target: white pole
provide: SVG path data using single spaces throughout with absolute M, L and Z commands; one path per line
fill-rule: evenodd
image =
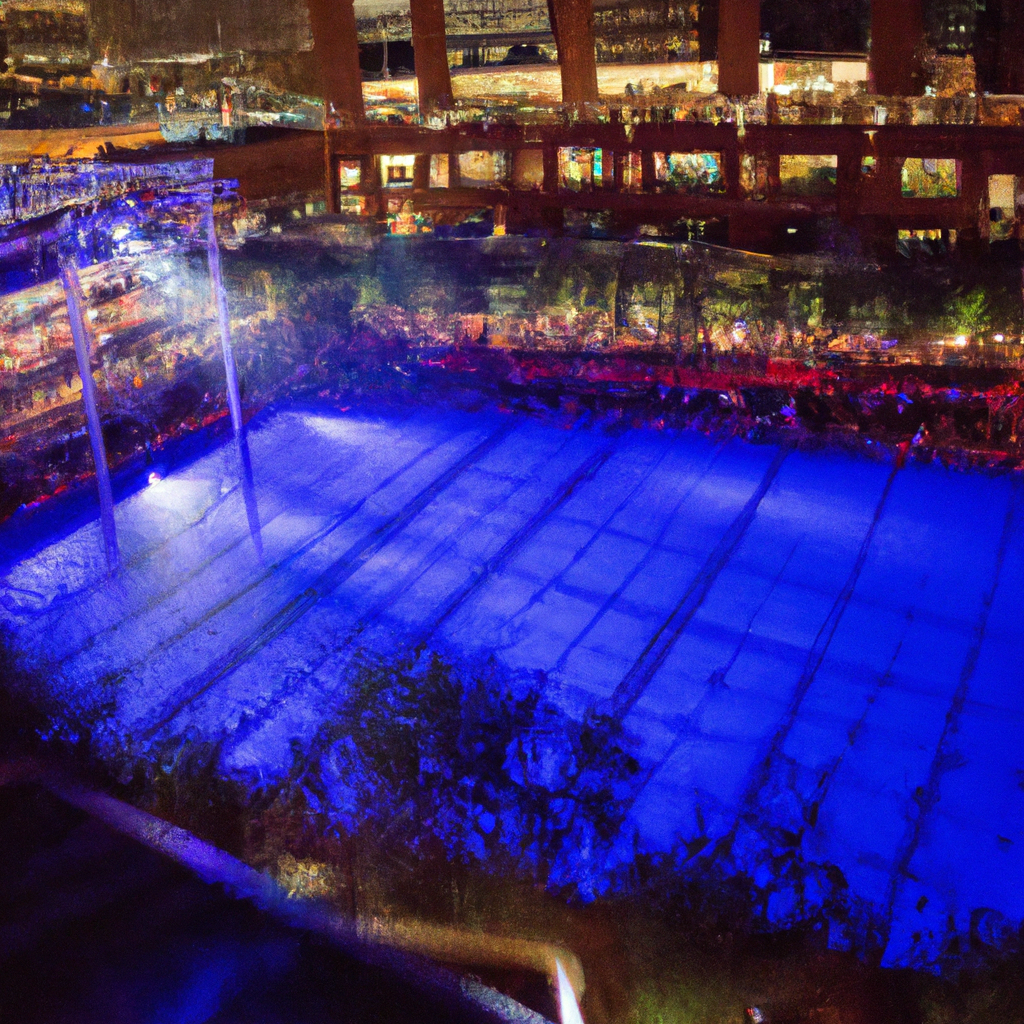
M 112 572 L 118 568 L 120 561 L 117 539 L 111 483 L 91 367 L 91 343 L 85 315 L 85 304 L 74 256 L 59 242 L 58 255 L 60 279 L 64 290 L 79 371 L 82 382 L 82 395 L 86 413 L 88 429 L 94 460 L 99 495 L 101 526 L 108 569 Z
M 213 194 L 211 190 L 209 205 L 204 207 L 204 216 L 208 261 L 211 278 L 213 296 L 217 313 L 227 380 L 227 395 L 233 428 L 236 436 L 242 434 L 242 413 L 237 373 L 231 342 L 229 314 L 226 295 L 222 282 L 221 263 L 213 216 Z
M 250 532 L 259 558 L 263 557 L 261 530 L 251 462 L 243 425 L 241 404 L 236 366 L 231 342 L 229 314 L 226 293 L 223 286 L 220 256 L 213 215 L 213 194 L 211 190 L 210 201 L 204 208 L 208 261 L 220 332 L 227 384 L 227 394 L 232 423 L 240 460 L 242 490 Z

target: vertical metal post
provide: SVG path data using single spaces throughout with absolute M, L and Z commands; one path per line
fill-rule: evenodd
M 263 556 L 263 547 L 260 522 L 252 466 L 246 433 L 244 431 L 236 435 L 236 443 L 240 460 L 242 492 L 250 534 L 258 557 L 262 562 Z
M 226 293 L 223 286 L 219 248 L 217 241 L 213 213 L 213 195 L 211 191 L 210 202 L 204 209 L 207 250 L 212 289 L 217 312 L 226 376 L 228 401 L 240 462 L 242 491 L 251 536 L 259 558 L 263 557 L 261 530 L 250 455 L 243 424 L 241 403 L 236 366 L 231 342 L 229 314 Z
M 237 373 L 231 342 L 230 323 L 226 294 L 223 286 L 220 255 L 215 230 L 213 211 L 213 195 L 211 191 L 209 206 L 204 206 L 204 216 L 208 261 L 214 300 L 217 312 L 227 383 L 227 396 L 234 431 L 237 436 L 241 433 L 243 424 Z
M 58 251 L 59 273 L 65 295 L 78 367 L 82 383 L 82 395 L 86 413 L 88 429 L 94 460 L 99 495 L 101 526 L 108 569 L 112 571 L 118 568 L 120 561 L 114 514 L 114 506 L 109 472 L 90 361 L 91 351 L 89 333 L 85 317 L 84 300 L 74 256 L 59 245 Z

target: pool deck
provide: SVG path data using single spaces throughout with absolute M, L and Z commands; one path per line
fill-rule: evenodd
M 952 922 L 964 933 L 980 920 L 992 932 L 1024 920 L 1024 508 L 1020 479 L 708 439 L 697 433 L 565 429 L 510 415 L 410 411 L 403 415 L 281 409 L 249 432 L 259 543 L 251 529 L 236 446 L 228 443 L 119 502 L 116 512 L 123 569 L 107 577 L 97 520 L 38 548 L 0 576 L 0 620 L 69 710 L 103 716 L 105 727 L 143 752 L 150 742 L 181 734 L 224 741 L 224 770 L 268 779 L 288 768 L 292 744 L 313 736 L 355 645 L 386 651 L 418 640 L 463 657 L 490 652 L 574 713 L 595 705 L 615 713 L 640 740 L 641 770 L 629 821 L 648 851 L 729 837 L 733 860 L 771 893 L 769 912 L 780 925 L 807 916 L 838 867 L 851 892 L 878 921 L 889 965 L 932 959 Z

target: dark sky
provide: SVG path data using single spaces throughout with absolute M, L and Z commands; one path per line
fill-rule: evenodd
M 870 20 L 870 0 L 762 0 L 761 13 L 762 31 L 770 33 L 773 46 L 776 50 L 803 50 L 829 52 L 862 52 L 867 49 Z

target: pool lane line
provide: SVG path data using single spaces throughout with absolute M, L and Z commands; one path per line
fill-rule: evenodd
M 625 591 L 639 575 L 657 551 L 680 509 L 706 477 L 726 448 L 725 442 L 716 445 L 700 466 L 682 495 L 673 506 L 653 541 L 649 544 L 648 549 L 615 590 L 605 600 L 589 621 L 564 650 L 553 668 L 552 673 L 562 672 L 569 657 L 576 648 L 596 626 L 601 619 L 619 600 Z
M 232 734 L 232 745 L 236 746 L 261 728 L 267 722 L 267 713 L 276 705 L 289 698 L 303 683 L 316 675 L 325 663 L 353 645 L 362 633 L 427 572 L 455 547 L 450 535 L 442 540 L 435 544 L 414 571 L 359 617 L 353 626 L 348 629 L 344 639 L 333 643 L 327 651 L 305 666 L 302 675 L 271 694 L 259 708 L 251 710 Z M 515 487 L 496 502 L 478 521 L 497 511 L 516 495 L 530 482 L 530 477 L 517 480 Z M 569 437 L 561 443 L 548 459 L 556 458 L 575 438 Z
M 280 608 L 248 636 L 179 687 L 176 694 L 163 704 L 156 721 L 141 733 L 145 740 L 151 739 L 186 708 L 244 661 L 248 660 L 294 624 L 323 598 L 348 578 L 395 537 L 452 482 L 506 439 L 514 429 L 514 423 L 505 422 L 451 466 L 392 516 L 349 547 L 347 551 L 323 571 L 310 586 Z
M 628 811 L 637 802 L 647 786 L 671 758 L 686 739 L 697 737 L 701 735 L 695 724 L 711 693 L 721 687 L 728 688 L 727 675 L 739 657 L 748 640 L 754 623 L 780 584 L 788 566 L 805 535 L 801 534 L 796 540 L 764 596 L 748 619 L 746 627 L 735 648 L 725 664 L 710 673 L 704 684 L 704 691 L 694 707 L 684 715 L 679 717 L 673 725 L 676 735 L 664 754 L 643 772 L 631 792 L 621 803 Z
M 611 441 L 590 455 L 555 492 L 502 547 L 471 575 L 469 581 L 464 584 L 448 602 L 444 609 L 426 629 L 420 632 L 419 643 L 426 643 L 465 603 L 487 580 L 503 569 L 508 563 L 532 538 L 550 517 L 555 513 L 583 486 L 594 479 L 610 458 L 617 447 L 617 441 Z
M 985 637 L 988 621 L 1002 573 L 1017 517 L 1020 485 L 1016 484 L 1008 502 L 994 564 L 991 586 L 983 593 L 981 609 L 973 631 L 971 643 L 966 653 L 957 685 L 946 713 L 943 729 L 930 764 L 925 783 L 912 793 L 907 803 L 905 816 L 907 825 L 897 851 L 887 888 L 883 927 L 879 952 L 883 955 L 890 939 L 896 902 L 902 884 L 908 876 L 911 863 L 920 843 L 923 824 L 939 801 L 942 777 L 953 762 L 953 742 L 958 731 L 969 688 L 974 676 Z
M 362 509 L 365 503 L 390 486 L 403 475 L 442 446 L 442 442 L 420 452 L 393 472 L 344 512 L 337 516 L 324 527 L 314 532 L 298 547 L 274 563 L 262 565 L 262 571 L 248 580 L 240 589 L 233 592 L 173 634 L 162 639 L 154 646 L 111 676 L 111 684 L 115 685 L 151 658 L 181 640 L 274 576 L 277 572 L 293 563 L 342 526 Z M 152 610 L 181 591 L 183 586 L 249 539 L 249 533 L 242 533 L 233 541 L 161 594 L 104 629 L 98 635 L 115 632 L 124 624 Z M 65 659 L 79 656 L 96 645 L 87 642 Z M 277 520 L 285 508 L 262 528 Z
M 739 514 L 727 528 L 678 603 L 651 638 L 644 649 L 615 689 L 609 701 L 611 713 L 620 721 L 626 716 L 664 663 L 676 641 L 685 629 L 707 596 L 718 577 L 738 548 L 757 513 L 759 507 L 792 449 L 790 445 L 783 445 L 776 452 L 756 489 Z
M 819 630 L 809 651 L 789 704 L 753 773 L 740 803 L 735 823 L 728 838 L 730 841 L 741 821 L 755 816 L 760 794 L 771 779 L 773 766 L 780 757 L 785 743 L 798 715 L 801 705 L 823 662 L 833 637 L 850 602 L 871 548 L 878 525 L 902 463 L 896 460 L 889 473 L 860 546 L 857 557 L 844 584 Z
M 623 512 L 650 481 L 651 477 L 672 453 L 670 447 L 666 446 L 665 450 L 660 454 L 612 511 L 593 531 L 591 535 L 575 552 L 569 563 L 552 576 L 527 600 L 525 604 L 510 616 L 502 628 L 503 632 L 513 629 L 513 623 L 534 608 L 551 590 L 559 588 L 563 583 L 565 575 L 582 561 L 597 541 L 608 534 L 612 523 Z
M 456 550 L 456 543 L 449 535 L 433 546 L 413 571 L 395 587 L 391 588 L 387 594 L 360 616 L 350 633 L 346 643 L 351 643 L 408 591 L 410 587 L 414 586 L 447 555 Z M 467 532 L 471 531 L 487 517 L 497 512 L 533 481 L 528 477 L 519 480 L 514 488 L 505 495 L 490 509 L 467 527 Z M 580 435 L 576 433 L 573 437 L 567 439 L 549 456 L 549 462 L 559 457 L 568 445 Z
M 96 637 L 115 630 L 125 623 L 153 609 L 220 559 L 251 539 L 251 533 L 243 532 L 225 546 L 207 558 L 172 584 L 149 596 L 144 603 L 134 608 L 61 656 L 61 662 L 71 659 L 94 646 Z M 216 512 L 222 510 L 230 497 L 241 490 L 241 483 L 236 483 L 225 492 L 217 496 L 198 518 L 169 534 L 152 547 L 141 550 L 122 564 L 122 570 L 112 581 L 119 584 L 126 579 L 129 570 L 138 568 L 157 559 L 167 546 L 195 529 L 200 528 Z M 111 577 L 105 575 L 31 620 L 35 631 L 44 626 L 49 630 L 58 626 L 65 616 L 73 616 L 81 612 L 81 602 L 112 585 Z M 426 456 L 433 452 L 445 442 L 438 442 L 415 456 L 371 492 L 371 497 Z M 264 530 L 288 508 L 283 502 L 280 507 L 262 526 Z M 314 487 L 332 470 L 324 469 L 309 486 Z M 348 518 L 356 509 L 350 509 L 340 515 Z M 141 491 L 129 496 L 129 500 L 137 496 Z M 333 526 L 329 526 L 325 531 L 329 533 Z

